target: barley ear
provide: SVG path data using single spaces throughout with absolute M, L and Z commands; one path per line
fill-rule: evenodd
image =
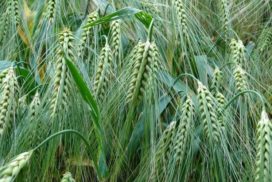
M 10 182 L 14 181 L 17 176 L 20 172 L 27 164 L 32 156 L 33 150 L 27 152 L 25 152 L 18 155 L 8 163 L 1 167 L 0 168 L 0 182 Z
M 230 9 L 228 0 L 221 0 L 220 3 L 220 8 L 219 6 L 220 14 L 221 22 L 222 22 L 224 30 L 224 38 L 229 38 L 231 26 L 230 17 Z
M 134 56 L 132 58 L 133 63 L 129 71 L 131 74 L 129 83 L 129 87 L 127 95 L 127 102 L 136 104 L 135 103 L 141 100 L 147 90 L 151 88 L 153 80 L 154 82 L 155 80 L 155 74 L 158 68 L 159 62 L 157 47 L 154 43 L 148 41 L 145 43 L 140 43 L 134 48 L 136 48 Z
M 72 33 L 69 29 L 65 29 L 60 33 L 59 40 L 59 44 L 58 46 L 56 59 L 57 59 L 55 63 L 55 72 L 53 82 L 53 92 L 49 102 L 50 103 L 51 117 L 52 118 L 54 118 L 59 109 L 62 109 L 66 111 L 70 105 L 69 104 L 69 97 L 70 91 L 72 87 L 71 85 L 72 81 L 71 75 L 66 64 L 65 58 L 65 54 L 72 58 L 73 58 L 73 45 L 72 43 L 74 39 Z
M 271 48 L 272 44 L 271 41 L 272 43 L 272 29 L 270 26 L 269 28 L 265 28 L 262 32 L 258 40 L 258 45 L 257 43 L 258 47 L 257 48 L 260 53 L 262 53 L 266 50 L 270 50 L 268 49 Z
M 55 21 L 57 10 L 57 6 L 58 0 L 49 0 L 47 4 L 47 8 L 45 14 L 45 16 L 49 23 L 53 23 Z
M 31 103 L 30 104 L 29 117 L 30 115 L 30 121 L 33 121 L 38 115 L 39 111 L 38 111 L 40 104 L 40 99 L 39 94 L 37 91 Z
M 75 182 L 75 179 L 73 178 L 71 173 L 70 172 L 66 172 L 63 176 L 63 179 L 62 177 L 61 182 Z
M 79 57 L 83 57 L 85 52 L 85 49 L 88 43 L 88 41 L 91 37 L 90 38 L 91 34 L 91 33 L 93 29 L 92 27 L 88 27 L 88 28 L 83 27 L 83 32 L 82 30 L 81 36 L 79 42 L 78 58 Z M 88 15 L 86 22 L 84 25 L 89 24 L 97 20 L 99 17 L 98 11 L 96 11 L 92 12 L 92 13 Z
M 114 58 L 117 59 L 119 58 L 119 54 L 120 50 L 121 38 L 120 20 L 115 20 L 117 21 L 113 21 L 111 25 L 111 39 L 110 43 L 111 45 Z
M 188 38 L 188 28 L 187 17 L 185 9 L 185 6 L 182 0 L 174 0 L 174 4 L 176 11 L 177 17 L 179 21 L 183 35 Z
M 214 70 L 214 74 L 211 85 L 210 90 L 214 97 L 216 94 L 220 89 L 221 84 L 223 79 L 223 75 L 221 71 L 220 72 L 219 68 L 217 68 Z
M 194 106 L 192 101 L 191 98 L 188 97 L 182 107 L 182 112 L 180 117 L 179 122 L 177 129 L 177 132 L 174 138 L 173 144 L 173 158 L 176 158 L 181 163 L 186 153 L 186 150 L 187 144 L 193 123 L 193 117 L 195 112 L 194 110 Z
M 234 77 L 235 81 L 236 90 L 239 92 L 241 92 L 247 89 L 246 73 L 245 72 L 242 68 L 241 66 L 237 65 L 236 66 L 236 67 L 233 72 Z
M 272 134 L 272 126 L 271 122 L 268 117 L 267 113 L 264 111 L 262 111 L 260 121 L 258 122 L 257 131 L 257 146 L 256 165 L 255 178 L 255 182 L 267 182 L 272 180 L 272 142 L 271 138 Z
M 200 82 L 198 82 L 198 93 L 197 97 L 198 97 L 202 123 L 203 121 L 204 131 L 206 136 L 210 142 L 219 142 L 221 135 L 222 128 L 221 127 L 219 122 L 218 121 L 216 109 L 215 99 L 205 86 Z
M 16 76 L 14 71 L 13 68 L 10 68 L 6 76 L 3 81 L 2 86 L 2 90 L 0 98 L 0 137 L 12 122 L 15 116 L 17 105 L 17 99 L 18 85 Z
M 238 40 L 232 39 L 230 44 L 231 54 L 231 60 L 235 65 L 238 64 L 244 65 L 245 63 L 246 58 L 245 55 L 245 48 L 242 41 L 240 40 Z
M 96 71 L 95 79 L 94 84 L 94 92 L 96 97 L 101 100 L 102 99 L 103 99 L 107 92 L 108 87 L 110 80 L 111 73 L 113 72 L 113 59 L 112 52 L 107 42 L 105 46 L 103 49 L 102 49 L 100 54 L 98 67 Z

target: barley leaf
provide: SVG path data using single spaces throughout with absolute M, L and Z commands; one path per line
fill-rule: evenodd
M 105 146 L 104 148 L 105 137 L 104 133 L 100 124 L 100 112 L 97 103 L 94 98 L 92 94 L 84 81 L 80 73 L 76 67 L 69 58 L 66 57 L 66 62 L 69 69 L 83 98 L 89 106 L 91 110 L 91 113 L 93 120 L 95 124 L 95 130 L 98 143 L 99 141 L 98 158 L 98 167 L 97 171 L 100 178 L 102 178 L 106 177 L 108 172 L 105 155 Z
M 89 28 L 100 24 L 107 23 L 114 20 L 125 18 L 132 16 L 135 16 L 139 21 L 144 24 L 146 28 L 149 28 L 152 21 L 152 16 L 149 14 L 141 10 L 135 8 L 127 7 L 110 14 L 101 18 L 86 25 L 84 28 Z

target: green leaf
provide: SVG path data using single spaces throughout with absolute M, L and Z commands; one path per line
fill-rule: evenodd
M 29 70 L 25 68 L 18 66 L 17 66 L 15 70 L 16 70 L 16 73 L 20 81 L 21 79 L 22 81 L 22 88 L 26 94 L 27 92 L 28 94 L 29 95 L 33 95 L 35 94 L 38 87 L 37 86 L 34 76 L 33 72 L 32 72 Z
M 184 92 L 182 93 L 186 94 L 190 93 L 193 94 L 193 91 L 183 82 L 179 80 L 179 81 L 174 84 L 174 83 L 176 79 L 172 77 L 169 73 L 165 72 L 160 72 L 159 80 L 165 84 L 169 89 L 173 88 L 176 92 L 177 93 Z
M 100 19 L 97 20 L 87 24 L 84 28 L 89 28 L 100 24 L 107 23 L 114 20 L 126 18 L 131 16 L 135 16 L 146 28 L 149 28 L 153 18 L 152 17 L 151 15 L 141 10 L 135 8 L 127 7 L 125 8 L 124 8 L 115 12 L 100 18 Z
M 199 76 L 199 80 L 206 85 L 208 84 L 208 76 L 211 72 L 212 69 L 211 68 L 208 63 L 208 59 L 206 55 L 200 55 L 195 57 L 197 69 Z
M 13 62 L 9 61 L 1 60 L 0 63 L 0 72 L 14 65 Z
M 87 103 L 90 106 L 91 110 L 92 116 L 97 127 L 100 128 L 99 119 L 100 121 L 100 115 L 97 103 L 91 93 L 89 89 L 83 79 L 75 65 L 74 65 L 70 59 L 66 58 L 66 62 L 69 69 L 74 79 L 81 94 L 83 98 Z
M 100 112 L 98 106 L 98 105 L 92 94 L 84 81 L 78 69 L 77 68 L 70 59 L 66 57 L 66 63 L 79 90 L 83 98 L 89 106 L 90 108 L 92 117 L 95 124 L 95 131 L 98 143 L 99 143 L 98 154 L 98 159 L 96 160 L 98 163 L 98 169 L 96 169 L 97 172 L 100 179 L 105 178 L 108 174 L 108 168 L 106 162 L 105 151 L 105 147 L 104 145 L 105 141 L 105 137 L 104 132 L 100 124 Z

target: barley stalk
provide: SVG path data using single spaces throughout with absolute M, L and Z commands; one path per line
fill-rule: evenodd
M 201 119 L 203 123 L 204 127 L 204 131 L 210 142 L 211 141 L 219 142 L 219 139 L 221 135 L 221 129 L 220 124 L 218 121 L 216 109 L 216 106 L 214 98 L 212 95 L 204 85 L 200 82 L 198 82 L 198 100 L 200 105 Z
M 105 46 L 103 49 L 102 48 L 99 59 L 99 64 L 96 72 L 94 84 L 94 91 L 97 98 L 102 99 L 103 99 L 106 94 L 108 85 L 109 83 L 113 65 L 113 59 L 112 52 L 107 42 Z
M 71 173 L 70 172 L 66 172 L 63 176 L 63 179 L 62 177 L 61 182 L 75 182 L 75 179 L 73 178 Z
M 2 135 L 8 126 L 12 121 L 15 115 L 16 107 L 16 102 L 18 85 L 16 77 L 13 69 L 11 68 L 10 68 L 4 80 L 2 85 L 2 89 L 0 101 L 0 136 Z
M 157 46 L 153 43 L 152 43 L 148 41 L 145 43 L 139 43 L 136 47 L 135 53 L 132 59 L 133 62 L 130 71 L 132 73 L 130 81 L 129 86 L 127 97 L 127 102 L 135 102 L 139 101 L 147 90 L 149 87 L 150 89 L 151 84 L 154 79 L 155 73 L 158 68 L 159 63 L 158 62 L 158 55 Z
M 18 155 L 15 158 L 5 165 L 1 167 L 0 168 L 0 182 L 10 182 L 14 181 L 17 176 L 24 167 L 26 166 L 30 159 L 32 155 L 33 151 L 31 150 L 32 151 L 25 152 Z
M 255 181 L 258 182 L 267 182 L 272 180 L 272 142 L 271 138 L 272 134 L 272 126 L 267 114 L 265 111 L 262 111 L 261 118 L 259 122 L 258 121 L 257 132 L 257 149 L 256 164 L 256 168 Z

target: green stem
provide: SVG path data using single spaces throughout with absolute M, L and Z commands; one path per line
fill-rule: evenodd
M 153 27 L 154 23 L 154 19 L 152 19 L 152 20 L 149 27 L 148 34 L 148 41 L 151 42 L 152 41 Z
M 219 68 L 221 70 L 225 68 L 227 66 L 232 64 L 236 64 L 235 63 L 231 61 L 232 62 L 228 62 L 223 65 Z
M 252 93 L 258 96 L 260 99 L 261 100 L 263 109 L 265 108 L 265 104 L 262 96 L 257 92 L 253 90 L 246 90 L 241 92 L 240 92 L 233 97 L 224 107 L 222 111 L 222 113 L 230 106 L 233 101 L 237 99 L 240 95 L 247 93 Z
M 33 149 L 33 151 L 37 150 L 51 140 L 60 135 L 66 134 L 68 133 L 72 133 L 76 135 L 83 140 L 85 144 L 87 147 L 88 154 L 89 154 L 94 162 L 94 163 L 96 170 L 97 171 L 98 171 L 98 167 L 96 158 L 92 155 L 91 151 L 90 153 L 89 151 L 91 148 L 87 140 L 82 134 L 75 130 L 69 129 L 65 130 L 63 130 L 59 132 L 53 134 L 40 143 L 38 146 Z
M 191 74 L 187 73 L 185 73 L 178 75 L 178 76 L 173 83 L 171 87 L 171 88 L 174 87 L 177 82 L 180 78 L 184 76 L 188 76 L 192 78 L 194 78 L 192 79 L 198 82 L 199 81 L 196 77 Z

